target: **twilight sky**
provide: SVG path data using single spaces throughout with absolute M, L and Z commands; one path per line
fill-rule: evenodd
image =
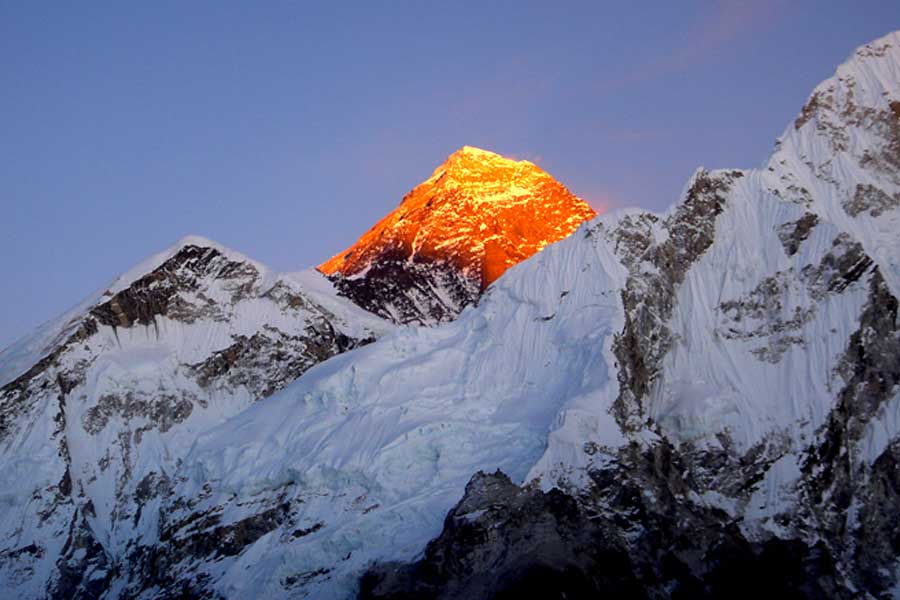
M 813 88 L 858 46 L 900 26 L 898 0 L 642 2 L 479 2 L 296 2 L 0 3 L 0 277 L 0 348 L 71 306 L 137 262 L 189 233 L 205 235 L 283 271 L 314 265 L 349 245 L 459 146 L 470 144 L 536 162 L 597 207 L 636 205 L 660 211 L 671 204 L 695 167 L 751 167 L 759 165 Z

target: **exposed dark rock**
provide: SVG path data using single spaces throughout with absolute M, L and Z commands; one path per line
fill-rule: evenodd
M 757 485 L 762 481 L 773 464 L 791 450 L 791 438 L 784 433 L 772 435 L 752 446 L 742 454 L 738 452 L 727 432 L 718 432 L 717 437 L 721 449 L 711 449 L 707 447 L 696 447 L 691 441 L 680 444 L 678 453 L 686 471 L 684 477 L 690 480 L 691 489 L 699 493 L 713 492 L 729 498 L 739 504 L 745 504 L 756 490 Z
M 284 522 L 290 510 L 290 505 L 284 504 L 263 511 L 230 524 L 217 526 L 209 529 L 198 527 L 193 528 L 187 535 L 177 535 L 174 540 L 185 554 L 197 557 L 205 557 L 234 556 L 240 553 L 244 548 L 278 527 Z
M 321 310 L 321 307 L 316 306 L 301 294 L 293 290 L 282 281 L 278 281 L 268 290 L 261 296 L 270 299 L 283 308 L 293 310 L 301 310 L 315 307 Z
M 884 212 L 895 208 L 900 207 L 900 192 L 890 195 L 878 188 L 870 184 L 857 184 L 853 196 L 846 199 L 842 205 L 847 214 L 854 217 L 865 212 L 874 217 L 878 217 Z
M 786 223 L 782 225 L 778 228 L 778 236 L 787 255 L 792 256 L 797 253 L 803 241 L 807 239 L 812 231 L 819 222 L 818 216 L 813 213 L 805 213 L 801 218 L 795 221 Z
M 163 316 L 189 323 L 200 317 L 224 318 L 219 307 L 209 298 L 203 299 L 200 293 L 201 303 L 194 305 L 182 296 L 182 292 L 196 292 L 201 289 L 201 281 L 206 277 L 229 281 L 233 300 L 248 295 L 258 275 L 257 269 L 248 263 L 229 260 L 216 249 L 188 244 L 157 268 L 132 283 L 125 289 L 115 294 L 107 301 L 92 309 L 91 313 L 99 323 L 112 327 L 129 327 L 134 324 L 149 325 L 155 324 L 155 316 Z
M 272 326 L 264 326 L 262 330 L 249 337 L 235 335 L 233 344 L 224 349 L 214 353 L 204 361 L 190 366 L 190 370 L 197 378 L 198 383 L 203 387 L 219 384 L 231 387 L 246 386 L 258 400 L 267 397 L 289 384 L 311 367 L 333 356 L 374 341 L 375 338 L 353 339 L 336 330 L 327 317 L 313 320 L 306 328 L 304 335 L 289 335 Z
M 707 250 L 714 240 L 716 219 L 723 210 L 726 195 L 736 179 L 744 175 L 739 171 L 711 173 L 700 171 L 695 177 L 683 201 L 661 226 L 669 233 L 665 241 L 657 244 L 651 236 L 649 220 L 638 224 L 624 221 L 612 234 L 618 250 L 624 244 L 623 262 L 630 271 L 622 297 L 625 314 L 625 329 L 614 338 L 613 350 L 618 362 L 619 395 L 612 407 L 622 431 L 635 431 L 643 425 L 646 417 L 643 403 L 650 385 L 657 376 L 662 359 L 671 347 L 671 334 L 667 325 L 674 303 L 675 292 L 693 263 Z
M 331 569 L 324 568 L 320 568 L 315 570 L 305 572 L 290 576 L 285 577 L 281 582 L 282 587 L 288 589 L 302 585 L 320 577 L 327 576 L 331 571 Z
M 900 440 L 895 440 L 874 462 L 868 477 L 868 485 L 862 494 L 862 505 L 859 511 L 859 526 L 856 532 L 856 537 L 859 541 L 853 558 L 860 572 L 860 577 L 867 589 L 886 590 L 896 583 L 885 570 L 884 565 L 891 565 L 900 555 Z
M 91 600 L 100 598 L 107 589 L 110 581 L 114 575 L 111 563 L 102 546 L 95 537 L 87 521 L 81 513 L 76 510 L 69 528 L 68 535 L 60 557 L 57 561 L 57 572 L 51 583 L 48 593 L 49 598 L 53 600 Z
M 862 108 L 858 110 L 853 123 L 870 131 L 880 138 L 880 144 L 874 147 L 865 149 L 860 160 L 860 166 L 878 173 L 896 185 L 900 185 L 900 119 L 897 108 L 900 102 L 892 101 L 887 110 L 878 110 L 871 108 Z M 892 207 L 897 206 L 896 197 L 891 197 L 889 202 Z
M 474 303 L 481 295 L 480 279 L 470 279 L 455 266 L 447 262 L 429 261 L 415 257 L 411 261 L 399 247 L 393 252 L 386 252 L 362 274 L 349 277 L 345 277 L 338 273 L 329 277 L 341 294 L 368 311 L 400 324 L 415 323 L 423 324 L 453 320 L 466 306 Z
M 869 299 L 860 317 L 860 328 L 852 334 L 839 368 L 839 374 L 845 385 L 838 394 L 837 404 L 830 414 L 804 464 L 804 494 L 817 529 L 837 553 L 857 549 L 852 559 L 860 569 L 858 585 L 877 586 L 874 591 L 883 591 L 892 581 L 880 571 L 885 552 L 896 540 L 895 530 L 874 528 L 872 524 L 900 522 L 900 504 L 889 502 L 896 493 L 896 481 L 885 470 L 896 466 L 896 442 L 883 453 L 869 471 L 859 455 L 866 450 L 858 446 L 866 427 L 893 395 L 900 380 L 900 331 L 898 327 L 898 301 L 891 293 L 879 270 L 875 267 L 869 280 Z M 860 502 L 875 510 L 866 515 L 860 527 L 855 530 L 850 516 L 862 507 L 850 508 Z M 874 485 L 867 490 L 869 480 Z
M 593 499 L 575 498 L 555 489 L 548 492 L 514 486 L 503 473 L 474 475 L 462 499 L 448 514 L 441 535 L 429 543 L 422 559 L 412 564 L 375 564 L 361 579 L 359 598 L 364 600 L 459 599 L 483 600 L 530 597 L 567 599 L 610 598 L 850 598 L 854 595 L 840 583 L 832 558 L 822 546 L 810 547 L 799 541 L 773 538 L 761 543 L 751 543 L 721 514 L 692 505 L 670 493 L 657 497 L 620 472 L 610 481 L 610 473 L 596 473 L 596 494 Z M 677 480 L 669 452 L 654 453 L 649 464 L 656 483 Z M 657 507 L 649 497 L 664 500 Z M 614 504 L 593 504 L 602 498 Z
M 54 394 L 63 397 L 82 382 L 85 370 L 88 365 L 86 361 L 78 361 L 72 369 L 65 373 L 54 372 L 54 368 L 58 365 L 61 358 L 75 345 L 89 338 L 97 332 L 97 323 L 90 316 L 70 324 L 69 330 L 74 329 L 63 342 L 24 373 L 12 381 L 0 388 L 0 442 L 5 438 L 11 425 L 26 412 L 41 398 L 42 394 Z
M 800 114 L 794 122 L 794 128 L 799 129 L 802 127 L 814 117 L 819 106 L 820 98 L 820 93 L 817 92 L 812 94 L 807 102 L 803 107 Z
M 36 544 L 32 543 L 25 546 L 9 551 L 4 551 L 0 552 L 0 560 L 11 558 L 16 558 L 22 555 L 27 555 L 39 558 L 43 556 L 44 552 L 44 549 Z
M 868 475 L 866 489 L 861 492 L 862 499 L 859 514 L 859 525 L 855 533 L 858 542 L 855 547 L 853 560 L 859 571 L 859 579 L 865 588 L 871 590 L 888 590 L 896 583 L 891 575 L 884 567 L 895 562 L 900 554 L 900 440 L 894 440 L 874 462 Z
M 775 363 L 779 361 L 784 353 L 793 345 L 805 346 L 805 341 L 799 332 L 816 314 L 815 305 L 805 307 L 795 306 L 792 312 L 784 315 L 783 298 L 787 297 L 791 286 L 798 283 L 794 271 L 785 271 L 766 278 L 751 292 L 738 300 L 729 300 L 721 303 L 718 308 L 725 322 L 717 328 L 718 334 L 727 339 L 760 340 L 761 345 L 751 351 L 759 359 Z
M 180 423 L 189 417 L 193 409 L 193 402 L 197 399 L 186 392 L 179 397 L 172 394 L 162 393 L 149 396 L 137 391 L 129 391 L 122 395 L 108 394 L 100 397 L 95 405 L 86 411 L 81 423 L 87 433 L 96 434 L 103 430 L 112 416 L 120 417 L 127 422 L 137 418 L 145 419 L 162 432 L 166 432 L 175 424 Z
M 801 276 L 813 298 L 819 300 L 831 293 L 840 293 L 857 281 L 872 267 L 873 262 L 859 242 L 853 240 L 848 234 L 842 233 L 833 240 L 831 248 L 817 265 L 806 265 L 801 272 Z
M 161 528 L 159 542 L 152 546 L 140 546 L 133 549 L 124 562 L 133 573 L 125 597 L 132 597 L 151 590 L 154 597 L 175 598 L 198 598 L 211 599 L 220 597 L 211 589 L 207 576 L 194 574 L 178 567 L 200 561 L 213 561 L 235 556 L 265 535 L 285 524 L 290 519 L 290 507 L 288 503 L 281 502 L 259 512 L 233 522 L 223 524 L 221 515 L 216 509 L 192 512 L 186 517 L 169 521 L 166 515 L 161 514 Z
M 308 528 L 303 528 L 297 529 L 292 532 L 291 537 L 295 539 L 309 535 L 321 529 L 324 525 L 323 523 L 319 522 Z
M 447 516 L 442 534 L 428 545 L 423 560 L 411 565 L 385 565 L 372 570 L 363 578 L 360 598 L 408 599 L 417 598 L 506 598 L 521 597 L 582 598 L 602 591 L 614 597 L 632 598 L 643 597 L 625 548 L 600 537 L 595 527 L 584 528 L 586 521 L 574 499 L 557 490 L 546 493 L 518 488 L 501 472 L 490 475 L 479 473 L 472 478 L 461 501 Z

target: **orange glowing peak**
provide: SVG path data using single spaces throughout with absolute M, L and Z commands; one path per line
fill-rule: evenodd
M 482 149 L 465 146 L 455 152 L 424 181 L 405 196 L 400 205 L 361 237 L 354 245 L 320 265 L 319 270 L 328 275 L 340 274 L 348 278 L 361 274 L 372 264 L 388 254 L 420 262 L 449 262 L 469 277 L 478 279 L 480 287 L 484 289 L 510 267 L 534 254 L 542 248 L 571 234 L 580 223 L 595 216 L 595 210 L 530 161 L 516 161 Z

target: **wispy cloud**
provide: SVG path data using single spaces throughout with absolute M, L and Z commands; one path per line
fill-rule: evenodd
M 767 27 L 774 23 L 778 16 L 779 0 L 717 0 L 712 11 L 698 20 L 690 31 L 688 43 L 666 60 L 660 62 L 659 67 L 671 69 L 681 69 L 706 59 L 711 52 Z
M 638 68 L 625 77 L 609 81 L 602 81 L 597 84 L 598 88 L 605 90 L 616 89 L 632 84 L 654 79 L 661 76 L 686 70 L 709 59 L 729 45 L 737 43 L 769 27 L 775 23 L 786 0 L 716 0 L 710 3 L 710 9 L 697 18 L 687 31 L 684 43 L 668 52 L 666 56 Z

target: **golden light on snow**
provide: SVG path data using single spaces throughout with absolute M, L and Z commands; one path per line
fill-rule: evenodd
M 364 271 L 373 260 L 391 253 L 404 258 L 426 262 L 447 261 L 465 272 L 480 275 L 482 288 L 487 287 L 510 267 L 531 256 L 545 246 L 569 235 L 584 221 L 597 215 L 594 209 L 533 163 L 513 160 L 481 149 L 466 146 L 451 155 L 429 178 L 406 195 L 400 205 L 361 237 L 354 245 L 318 266 L 323 273 L 351 276 Z

